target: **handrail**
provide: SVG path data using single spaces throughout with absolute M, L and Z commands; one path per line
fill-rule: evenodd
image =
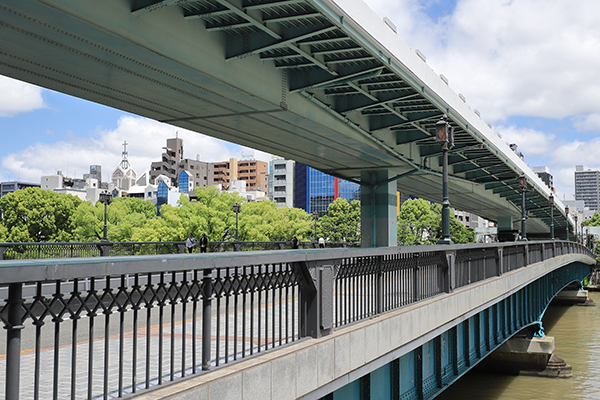
M 0 243 L 0 260 L 69 258 L 132 255 L 167 254 L 179 254 L 186 252 L 185 241 L 165 241 L 153 242 L 149 241 L 137 242 L 101 242 L 14 242 Z M 250 251 L 263 250 L 276 250 L 291 249 L 292 241 L 208 241 L 208 252 Z M 360 243 L 329 242 L 325 244 L 329 248 L 348 247 L 359 247 Z M 299 248 L 318 248 L 318 242 L 299 242 Z M 200 252 L 199 246 L 195 246 L 192 252 Z

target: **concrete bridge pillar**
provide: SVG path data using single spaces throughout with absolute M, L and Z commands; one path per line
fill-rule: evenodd
M 498 216 L 498 235 L 499 239 L 506 241 L 512 241 L 513 239 L 511 236 L 514 230 L 513 225 L 513 218 L 510 216 Z
M 390 177 L 389 171 L 363 171 L 361 174 L 361 247 L 392 247 L 397 246 L 397 217 L 396 213 L 397 205 L 396 185 L 394 181 L 389 181 Z
M 553 354 L 555 348 L 554 337 L 545 336 L 540 338 L 538 337 L 531 337 L 515 336 L 507 341 L 485 359 L 479 367 L 485 371 L 523 375 L 566 378 L 572 376 L 572 367 L 559 357 Z
M 553 301 L 554 304 L 572 305 L 579 304 L 588 304 L 588 290 L 577 290 L 579 289 L 571 290 L 565 289 L 556 295 Z

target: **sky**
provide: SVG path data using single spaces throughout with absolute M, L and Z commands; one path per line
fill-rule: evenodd
M 559 199 L 573 200 L 575 165 L 583 165 L 587 169 L 600 170 L 600 23 L 600 1 L 594 0 L 364 0 L 380 17 L 387 17 L 396 25 L 398 34 L 410 47 L 425 53 L 430 68 L 448 78 L 450 87 L 465 96 L 470 107 L 479 111 L 507 143 L 516 143 L 530 166 L 547 166 L 553 177 Z M 104 181 L 119 163 L 125 139 L 130 161 L 138 173 L 147 169 L 152 161 L 159 160 L 167 138 L 179 135 L 184 141 L 184 157 L 212 162 L 240 156 L 243 147 L 0 76 L 0 181 L 16 180 L 39 183 L 40 176 L 53 174 L 58 170 L 71 177 L 79 177 L 88 172 L 91 164 L 102 165 Z M 270 161 L 269 154 L 255 151 L 256 159 Z

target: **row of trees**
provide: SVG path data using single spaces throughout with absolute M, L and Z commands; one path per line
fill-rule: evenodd
M 187 196 L 182 196 L 178 207 L 163 205 L 158 216 L 154 204 L 136 198 L 115 198 L 108 208 L 108 239 L 115 242 L 132 241 L 182 241 L 191 233 L 198 238 L 204 232 L 210 241 L 233 241 L 236 236 L 236 216 L 233 210 L 234 203 L 240 204 L 238 237 L 240 241 L 289 241 L 295 236 L 301 241 L 312 241 L 315 235 L 315 222 L 312 216 L 303 210 L 295 208 L 279 208 L 271 201 L 248 202 L 238 194 L 218 191 L 215 187 L 195 188 L 197 199 L 191 202 Z M 11 193 L 0 198 L 0 242 L 76 242 L 99 241 L 103 238 L 104 215 L 104 205 L 99 202 L 93 205 L 74 196 L 33 188 L 29 188 Z M 418 199 L 405 201 L 398 220 L 398 242 L 407 245 L 438 243 L 441 232 L 441 206 Z M 360 242 L 360 225 L 361 211 L 360 202 L 355 200 L 351 202 L 339 198 L 330 204 L 326 214 L 318 218 L 316 235 L 333 242 Z M 456 243 L 473 241 L 473 231 L 452 218 L 451 232 Z

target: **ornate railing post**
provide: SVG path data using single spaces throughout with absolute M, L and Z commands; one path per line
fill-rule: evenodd
M 376 291 L 376 312 L 379 316 L 383 311 L 383 302 L 384 290 L 383 267 L 383 256 L 377 256 L 377 281 L 376 286 L 377 284 Z
M 110 251 L 113 245 L 109 242 L 106 243 L 98 244 L 98 247 L 101 253 L 102 258 L 103 257 L 106 257 L 110 256 Z
M 318 338 L 330 334 L 332 329 L 333 319 L 333 301 L 334 271 L 332 265 L 319 265 L 312 263 L 301 262 L 295 264 L 296 271 L 301 278 L 300 283 L 299 309 L 300 329 L 300 337 L 309 337 Z
M 503 247 L 497 247 L 497 276 L 501 276 L 504 272 L 504 262 L 503 251 Z
M 447 293 L 452 293 L 456 285 L 456 268 L 455 264 L 456 260 L 456 250 L 451 251 L 444 251 L 445 256 L 447 264 L 447 268 L 444 269 L 440 269 L 441 277 L 440 282 L 443 282 L 444 286 L 443 291 Z
M 420 272 L 420 267 L 419 263 L 420 257 L 415 257 L 417 258 L 413 258 L 414 262 L 413 273 L 413 301 L 417 301 L 421 299 L 420 298 L 421 294 L 419 290 L 420 277 L 419 270 Z
M 6 368 L 5 394 L 7 400 L 19 400 L 20 378 L 20 363 L 21 341 L 21 331 L 24 327 L 22 324 L 22 318 L 23 312 L 22 305 L 23 301 L 22 296 L 22 283 L 11 283 L 9 287 L 9 295 L 7 300 L 8 306 L 8 313 L 7 324 L 4 326 L 7 331 Z
M 202 286 L 203 298 L 202 330 L 202 370 L 208 370 L 210 366 L 211 358 L 211 306 L 213 290 L 212 283 L 212 270 L 209 269 L 204 270 Z

